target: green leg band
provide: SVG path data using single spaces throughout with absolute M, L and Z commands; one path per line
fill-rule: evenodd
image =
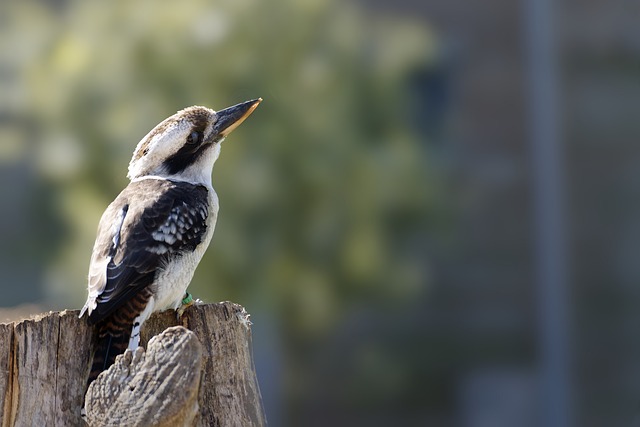
M 185 296 L 182 301 L 182 304 L 185 305 L 190 304 L 193 300 L 192 296 L 188 291 L 187 293 L 186 291 Z

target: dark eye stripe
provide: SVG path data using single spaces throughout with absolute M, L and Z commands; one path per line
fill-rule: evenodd
M 210 144 L 199 145 L 193 144 L 185 144 L 180 150 L 164 162 L 164 167 L 169 174 L 176 174 L 181 172 L 200 158 L 212 145 Z

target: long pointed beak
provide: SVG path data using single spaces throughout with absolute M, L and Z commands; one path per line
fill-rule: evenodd
M 262 98 L 247 101 L 227 108 L 220 111 L 216 112 L 218 119 L 214 126 L 214 131 L 219 137 L 224 138 L 239 126 L 255 109 L 262 100 Z

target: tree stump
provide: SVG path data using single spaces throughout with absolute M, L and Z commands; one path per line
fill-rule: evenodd
M 179 322 L 174 311 L 156 313 L 144 324 L 140 340 L 147 350 L 128 351 L 117 359 L 115 364 L 92 384 L 86 396 L 87 422 L 94 426 L 127 425 L 265 426 L 266 422 L 251 352 L 251 331 L 247 313 L 240 305 L 227 302 L 217 304 L 195 305 L 189 308 Z M 4 400 L 0 408 L 0 426 L 86 426 L 81 414 L 87 377 L 89 372 L 95 334 L 84 319 L 78 319 L 78 310 L 50 313 L 16 323 L 0 324 L 0 394 Z
M 98 377 L 91 385 L 85 397 L 86 418 L 90 426 L 154 425 L 160 427 L 171 427 L 192 426 L 198 411 L 198 395 L 203 357 L 202 348 L 194 333 L 180 326 L 167 329 L 149 341 L 146 352 L 140 347 L 134 352 L 127 350 L 106 373 Z

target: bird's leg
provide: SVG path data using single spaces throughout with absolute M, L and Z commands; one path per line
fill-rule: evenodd
M 139 346 L 140 340 L 140 328 L 141 324 L 138 316 L 134 321 L 134 325 L 133 326 L 132 331 L 129 342 L 128 348 L 132 350 L 133 352 Z
M 195 301 L 192 296 L 189 292 L 185 292 L 185 295 L 181 302 L 180 306 L 176 309 L 177 315 L 179 321 L 182 317 L 186 309 L 191 306 L 195 304 L 200 304 L 204 303 L 199 299 L 195 299 Z

